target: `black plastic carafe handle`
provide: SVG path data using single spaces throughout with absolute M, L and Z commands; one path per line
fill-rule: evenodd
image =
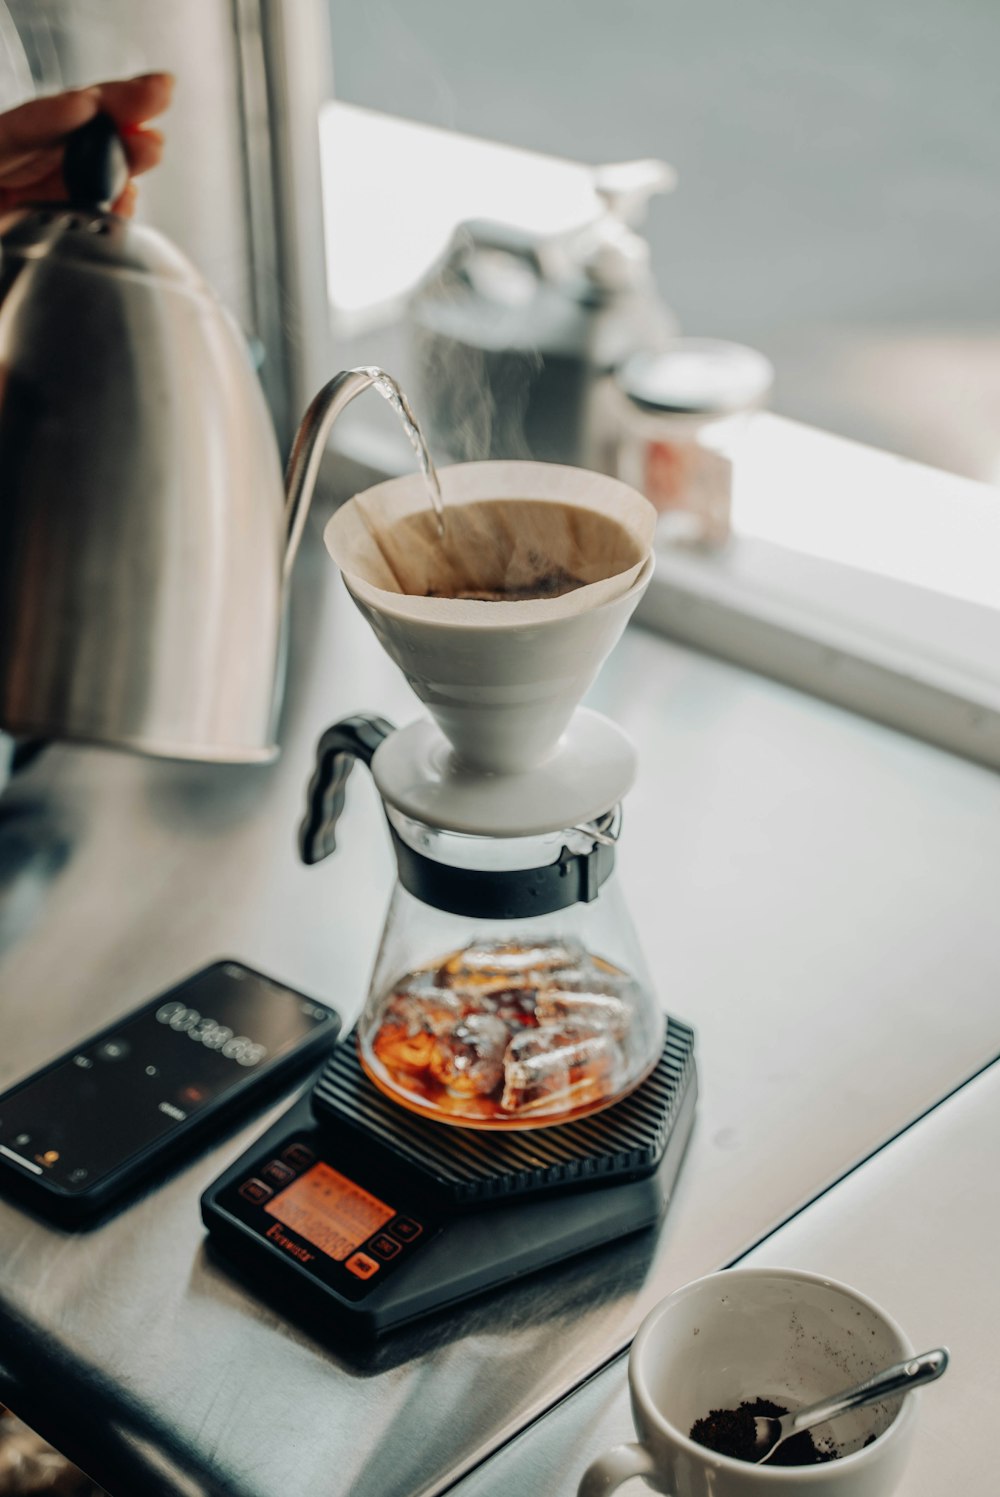
M 306 813 L 299 830 L 299 851 L 303 862 L 313 866 L 336 851 L 336 827 L 344 807 L 347 780 L 357 760 L 369 767 L 375 752 L 383 741 L 394 731 L 394 725 L 379 716 L 356 715 L 336 723 L 324 733 L 318 744 L 315 769 L 307 791 Z
M 99 114 L 70 134 L 66 141 L 62 168 L 63 180 L 71 203 L 80 207 L 107 209 L 116 201 L 129 181 L 129 166 L 126 151 L 114 120 L 108 114 Z
M 443 863 L 411 846 L 389 822 L 400 885 L 424 905 L 469 919 L 516 920 L 551 914 L 575 904 L 595 901 L 615 865 L 615 843 L 607 837 L 618 813 L 616 807 L 594 822 L 595 831 L 602 834 L 586 852 L 571 852 L 566 846 L 550 864 L 524 869 L 475 869 Z M 314 866 L 336 851 L 336 828 L 345 804 L 346 783 L 357 760 L 369 767 L 378 748 L 395 729 L 391 723 L 377 716 L 359 715 L 341 720 L 326 731 L 319 741 L 314 772 L 308 788 L 306 813 L 299 830 L 299 850 L 303 863 Z

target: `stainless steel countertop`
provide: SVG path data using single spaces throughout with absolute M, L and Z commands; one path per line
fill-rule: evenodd
M 0 1394 L 37 1421 L 117 1497 L 162 1493 L 268 1497 L 289 1491 L 391 1497 L 439 1493 L 623 1346 L 648 1306 L 675 1285 L 734 1257 L 1000 1048 L 1000 947 L 995 939 L 995 892 L 1000 876 L 1000 782 L 992 773 L 632 629 L 610 661 L 590 701 L 624 725 L 639 746 L 640 780 L 628 801 L 620 867 L 639 933 L 666 1005 L 697 1026 L 702 1095 L 696 1132 L 664 1230 L 619 1244 L 392 1339 L 366 1363 L 348 1362 L 323 1335 L 287 1323 L 206 1256 L 197 1195 L 279 1110 L 272 1108 L 97 1231 L 69 1237 L 0 1203 Z M 349 1024 L 362 1000 L 393 873 L 374 791 L 354 777 L 337 856 L 318 870 L 297 865 L 294 838 L 315 739 L 328 722 L 351 710 L 376 709 L 401 722 L 416 714 L 414 700 L 353 609 L 314 536 L 296 574 L 284 756 L 273 768 L 237 770 L 148 762 L 94 750 L 51 749 L 17 779 L 0 802 L 0 1087 L 209 959 L 231 953 L 336 1004 Z
M 1000 1065 L 994 1064 L 745 1257 L 740 1267 L 780 1266 L 824 1274 L 857 1287 L 886 1309 L 919 1349 L 946 1343 L 953 1358 L 947 1376 L 937 1388 L 919 1394 L 915 1445 L 897 1497 L 939 1497 L 949 1493 L 986 1494 L 996 1490 L 993 1438 L 1000 1387 L 996 1350 L 996 1243 L 1000 1234 L 1000 1195 L 992 1188 L 1000 1128 Z M 628 1398 L 627 1361 L 624 1355 L 454 1489 L 455 1497 L 505 1497 L 523 1493 L 538 1497 L 571 1497 L 588 1465 L 603 1450 L 635 1438 Z M 635 1480 L 621 1489 L 635 1497 L 649 1488 Z

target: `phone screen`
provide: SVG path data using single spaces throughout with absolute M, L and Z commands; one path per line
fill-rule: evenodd
M 260 1074 L 330 1020 L 333 1011 L 233 962 L 207 969 L 124 1019 L 115 1030 L 63 1057 L 55 1066 L 0 1097 L 0 1153 L 69 1191 L 82 1191 L 211 1105 L 252 1074 Z

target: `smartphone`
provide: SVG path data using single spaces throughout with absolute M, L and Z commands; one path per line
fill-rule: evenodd
M 234 960 L 223 960 L 197 972 L 62 1055 L 0 1096 L 0 1187 L 60 1225 L 79 1226 L 103 1214 L 113 1202 L 213 1130 L 225 1117 L 248 1107 L 295 1072 L 319 1061 L 336 1040 L 341 1021 L 336 1011 Z

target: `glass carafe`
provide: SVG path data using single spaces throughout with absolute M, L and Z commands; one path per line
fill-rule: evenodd
M 525 1129 L 574 1119 L 618 1101 L 649 1075 L 660 1054 L 664 1026 L 612 868 L 618 812 L 592 825 L 534 836 L 504 839 L 457 834 L 428 826 L 388 809 L 400 868 L 357 1037 L 361 1062 L 376 1086 L 412 1110 L 440 1121 L 476 1128 Z M 593 895 L 541 913 L 530 913 L 534 903 L 549 904 L 560 883 Z
M 628 1094 L 650 1074 L 662 1052 L 665 1018 L 652 989 L 613 868 L 621 813 L 617 807 L 593 821 L 566 829 L 509 837 L 474 835 L 435 827 L 385 804 L 398 872 L 367 997 L 354 1037 L 363 1069 L 378 1088 L 406 1108 L 442 1123 L 477 1129 L 530 1129 L 562 1123 L 605 1108 Z M 318 861 L 335 846 L 334 828 L 344 801 L 343 786 L 354 758 L 369 762 L 389 725 L 356 718 L 331 730 L 313 782 L 301 847 L 308 862 Z

